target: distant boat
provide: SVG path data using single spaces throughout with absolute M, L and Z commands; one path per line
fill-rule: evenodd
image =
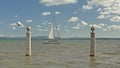
M 55 34 L 54 25 L 55 27 L 54 23 L 52 23 L 50 32 L 47 40 L 44 41 L 43 44 L 60 44 L 60 42 L 55 38 Z M 56 28 L 56 30 L 57 30 L 57 29 Z

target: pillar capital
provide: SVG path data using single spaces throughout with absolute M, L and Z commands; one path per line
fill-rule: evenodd
M 29 31 L 31 30 L 31 27 L 28 25 L 27 24 L 26 30 Z
M 91 30 L 93 33 L 95 29 L 92 25 Z

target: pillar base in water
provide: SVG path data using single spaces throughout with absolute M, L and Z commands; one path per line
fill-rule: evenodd
M 94 55 L 90 55 L 90 57 L 94 57 Z
M 32 56 L 27 54 L 26 54 L 26 56 Z

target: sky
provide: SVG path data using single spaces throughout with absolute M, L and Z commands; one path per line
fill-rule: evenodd
M 25 37 L 26 31 L 26 26 L 29 25 L 31 26 L 31 35 L 34 36 L 48 36 L 51 27 L 51 23 L 56 22 L 57 25 L 56 25 L 58 32 L 59 30 L 60 37 L 66 37 L 64 38 L 75 37 L 90 37 L 90 33 L 91 31 L 90 29 L 93 25 L 95 28 L 96 37 L 101 38 L 120 38 L 120 0 L 0 0 L 0 37 Z M 18 26 L 19 23 L 22 26 Z M 55 18 L 55 21 L 52 19 Z

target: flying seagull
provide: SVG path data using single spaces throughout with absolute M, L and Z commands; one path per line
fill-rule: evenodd
M 25 26 L 20 22 L 15 23 L 18 25 L 16 26 L 23 27 Z

